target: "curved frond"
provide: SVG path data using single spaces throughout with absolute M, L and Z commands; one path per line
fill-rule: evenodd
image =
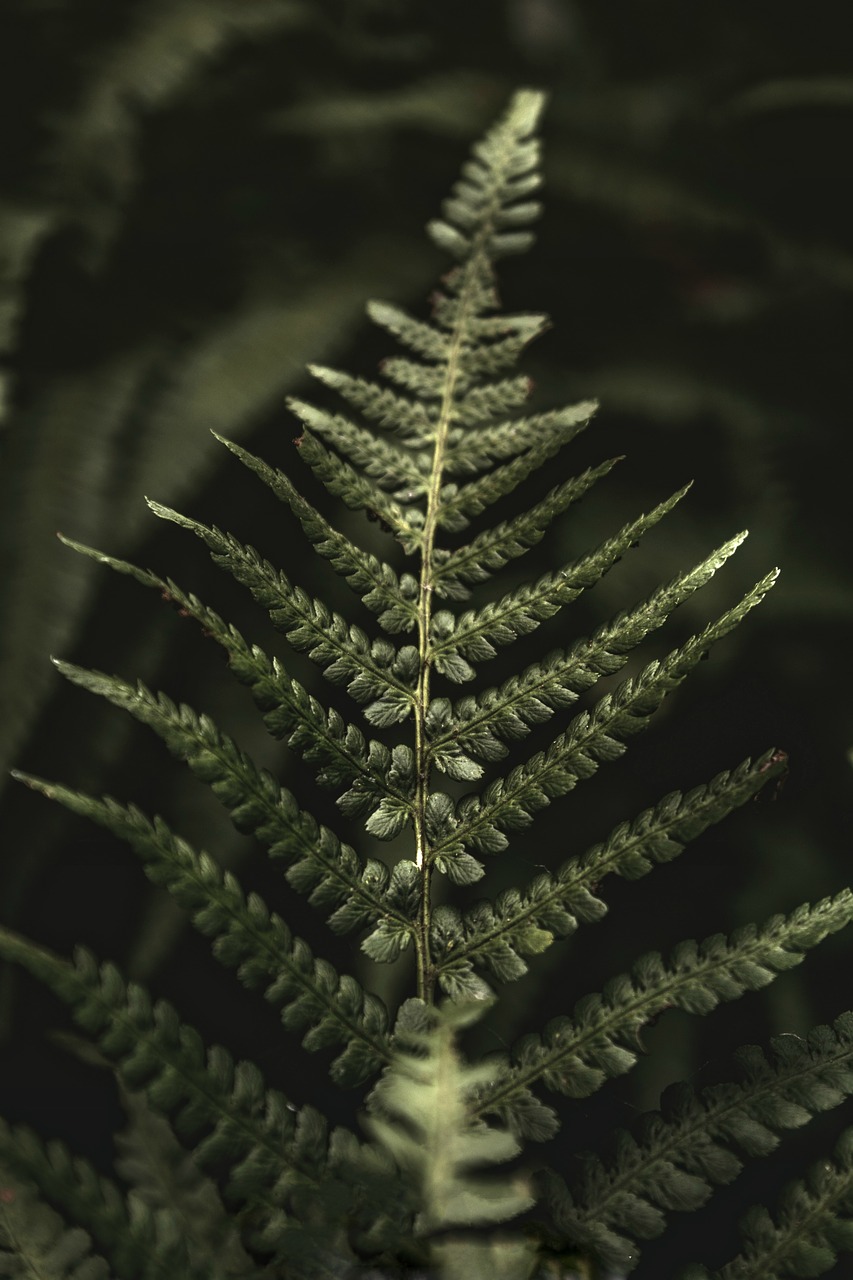
M 643 1025 L 673 1006 L 691 1013 L 706 1014 L 719 1004 L 765 986 L 781 972 L 800 964 L 806 951 L 853 920 L 853 893 L 845 890 L 812 906 L 804 904 L 788 917 L 774 915 L 762 927 L 751 925 L 737 929 L 729 939 L 718 933 L 698 944 L 691 940 L 679 944 L 666 964 L 655 951 L 637 961 L 631 973 L 612 979 L 601 993 L 585 997 L 576 1003 L 573 1019 L 557 1018 L 550 1023 L 543 1036 L 529 1034 L 515 1046 L 513 1065 L 495 1074 L 497 1078 L 483 1089 L 476 1113 L 496 1113 L 518 1128 L 519 1116 L 513 1120 L 515 1099 L 524 1102 L 531 1085 L 540 1081 L 550 1089 L 572 1097 L 587 1097 L 611 1078 L 629 1071 L 635 1062 Z
M 358 702 L 375 738 L 312 695 L 276 660 L 173 581 L 73 542 L 68 545 L 155 590 L 221 648 L 272 735 L 297 751 L 372 839 L 399 842 L 385 861 L 355 853 L 207 716 L 139 683 L 58 661 L 60 673 L 148 725 L 225 806 L 237 828 L 257 838 L 336 931 L 359 930 L 362 955 L 381 965 L 412 957 L 416 998 L 404 1000 L 392 1031 L 383 1001 L 314 953 L 263 900 L 156 816 L 19 772 L 22 782 L 127 841 L 245 986 L 260 990 L 309 1052 L 328 1049 L 334 1083 L 353 1087 L 374 1078 L 364 1142 L 266 1087 L 256 1068 L 203 1041 L 173 1010 L 82 950 L 70 962 L 0 926 L 0 955 L 24 966 L 66 1002 L 119 1077 L 132 1124 L 119 1143 L 118 1174 L 136 1187 L 127 1194 L 61 1148 L 0 1124 L 0 1270 L 47 1280 L 138 1280 L 327 1280 L 347 1274 L 440 1274 L 443 1280 L 532 1280 L 598 1265 L 626 1274 L 672 1210 L 696 1209 L 750 1157 L 773 1151 L 783 1135 L 853 1093 L 853 1014 L 811 1035 L 742 1050 L 737 1083 L 673 1091 L 608 1153 L 589 1157 L 571 1187 L 549 1174 L 550 1224 L 484 1236 L 532 1205 L 525 1177 L 481 1175 L 520 1152 L 516 1137 L 552 1138 L 560 1119 L 537 1095 L 540 1087 L 581 1100 L 636 1064 L 645 1027 L 670 1008 L 700 1014 L 765 986 L 853 916 L 851 890 L 756 924 L 648 954 L 511 1051 L 469 1066 L 458 1048 L 460 1036 L 491 1003 L 489 980 L 514 981 L 556 940 L 606 915 L 605 877 L 642 878 L 786 770 L 786 752 L 773 750 L 683 794 L 674 790 L 576 857 L 566 841 L 553 861 L 537 847 L 531 881 L 486 900 L 452 899 L 447 885 L 472 886 L 486 875 L 478 855 L 500 853 L 540 810 L 623 753 L 663 701 L 773 587 L 775 571 L 660 660 L 640 662 L 617 688 L 575 705 L 720 569 L 746 535 L 740 534 L 587 635 L 527 664 L 500 684 L 451 701 L 436 684 L 474 681 L 477 665 L 539 627 L 599 580 L 683 498 L 688 485 L 560 569 L 475 595 L 474 590 L 541 543 L 557 520 L 615 465 L 615 457 L 570 478 L 555 468 L 550 491 L 531 507 L 453 538 L 548 463 L 588 424 L 596 402 L 527 413 L 532 384 L 516 362 L 549 322 L 544 314 L 501 313 L 495 263 L 531 245 L 540 181 L 537 126 L 545 95 L 523 89 L 472 152 L 429 235 L 454 261 L 423 316 L 391 302 L 370 301 L 367 316 L 398 344 L 373 381 L 315 364 L 310 372 L 345 402 L 343 413 L 293 397 L 299 457 L 328 492 L 396 538 L 387 556 L 364 550 L 301 494 L 289 475 L 227 440 L 221 411 L 217 438 L 286 505 L 309 542 L 379 620 L 376 638 L 313 596 L 237 537 L 149 500 L 153 513 L 192 532 L 291 642 Z M 789 1191 L 777 1219 L 758 1209 L 747 1219 L 745 1249 L 716 1280 L 820 1274 L 853 1240 L 853 1137 L 844 1135 L 835 1164 L 825 1162 Z M 200 389 L 222 336 L 195 345 L 193 376 L 154 387 L 149 436 L 165 438 L 189 387 Z M 166 361 L 145 351 L 108 381 L 105 402 L 127 397 Z M 228 328 L 229 361 L 281 323 L 253 315 Z M 246 31 L 311 19 L 303 0 L 273 0 L 274 16 L 248 16 Z M 572 713 L 495 778 L 484 770 L 561 711 Z M 202 22 L 169 77 L 182 81 L 208 41 Z M 188 411 L 197 425 L 218 395 L 216 378 Z M 210 29 L 213 50 L 226 39 L 221 12 Z M 198 10 L 202 0 L 180 0 L 178 24 Z M 275 384 L 264 346 L 261 394 Z M 238 416 L 250 401 L 241 390 L 224 416 Z M 286 357 L 292 369 L 314 320 Z M 382 983 L 393 992 L 406 961 Z M 13 1238 L 19 1211 L 31 1225 Z M 436 1010 L 436 984 L 450 999 Z
M 644 1115 L 632 1132 L 617 1131 L 614 1154 L 608 1160 L 589 1156 L 578 1179 L 568 1189 L 556 1178 L 549 1179 L 549 1197 L 556 1225 L 566 1236 L 610 1268 L 627 1272 L 637 1263 L 640 1242 L 663 1232 L 668 1211 L 690 1212 L 706 1202 L 715 1186 L 731 1182 L 742 1169 L 743 1157 L 763 1157 L 776 1150 L 784 1132 L 805 1126 L 814 1116 L 836 1106 L 853 1092 L 853 1014 L 839 1017 L 833 1027 L 817 1027 L 805 1040 L 792 1034 L 774 1038 L 769 1053 L 756 1046 L 743 1047 L 734 1056 L 743 1076 L 739 1082 L 713 1085 L 698 1092 L 687 1085 L 675 1085 L 663 1096 L 661 1112 Z
M 332 1077 L 345 1086 L 360 1083 L 390 1059 L 386 1007 L 348 975 L 341 976 L 325 960 L 316 960 L 307 945 L 293 934 L 255 892 L 246 897 L 234 875 L 223 870 L 207 853 L 199 853 L 183 839 L 173 834 L 160 817 L 151 821 L 134 806 L 122 806 L 110 798 L 100 799 L 43 780 L 15 774 L 29 786 L 104 827 L 131 845 L 144 863 L 147 876 L 168 890 L 190 914 L 195 928 L 212 939 L 213 954 L 226 966 L 234 967 L 246 987 L 263 987 L 266 1001 L 281 1008 L 282 1021 L 291 1031 L 307 1028 L 301 1042 L 310 1052 L 342 1043 L 347 1046 L 331 1064 Z

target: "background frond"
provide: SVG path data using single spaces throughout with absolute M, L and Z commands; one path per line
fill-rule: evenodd
M 4 1184 L 0 1189 L 0 1274 L 30 1280 L 109 1280 L 109 1270 L 105 1260 L 91 1253 L 91 1241 L 85 1232 L 78 1228 L 69 1228 L 55 1211 L 41 1202 L 35 1189 L 13 1181 L 8 1185 L 0 1165 L 0 1178 Z
M 41 1195 L 64 1212 L 68 1218 L 92 1237 L 118 1277 L 145 1280 L 202 1280 L 190 1263 L 183 1234 L 165 1213 L 158 1213 L 142 1199 L 126 1194 L 116 1183 L 98 1173 L 89 1161 L 74 1155 L 60 1142 L 45 1143 L 29 1128 L 1 1123 L 0 1128 L 0 1166 L 23 1184 L 38 1187 Z

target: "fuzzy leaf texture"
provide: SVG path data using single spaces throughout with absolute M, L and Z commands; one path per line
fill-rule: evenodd
M 505 1162 L 520 1152 L 519 1143 L 507 1132 L 472 1120 L 471 1095 L 491 1068 L 463 1063 L 454 1042 L 457 1030 L 481 1015 L 482 1006 L 462 1004 L 440 1009 L 426 1031 L 407 1031 L 408 1052 L 399 1052 L 370 1099 L 373 1111 L 366 1121 L 369 1133 L 391 1153 L 402 1173 L 414 1183 L 419 1211 L 415 1226 L 417 1234 L 430 1234 L 447 1227 L 506 1221 L 533 1204 L 527 1188 L 517 1179 L 484 1180 L 480 1177 L 483 1167 Z
M 351 611 L 300 584 L 299 556 L 282 568 L 233 533 L 149 499 L 152 513 L 198 538 L 217 566 L 248 591 L 281 635 L 280 652 L 268 653 L 174 580 L 64 537 L 67 545 L 150 588 L 222 650 L 270 733 L 297 758 L 286 787 L 207 714 L 140 682 L 56 660 L 61 675 L 147 726 L 204 785 L 337 934 L 353 933 L 358 975 L 340 972 L 216 858 L 134 805 L 19 773 L 25 784 L 126 841 L 244 986 L 280 1011 L 282 1024 L 343 1089 L 360 1089 L 366 1139 L 266 1085 L 257 1067 L 203 1041 L 175 1010 L 80 949 L 72 961 L 0 928 L 0 954 L 46 983 L 65 1003 L 119 1079 L 132 1122 L 119 1143 L 118 1172 L 129 1191 L 62 1147 L 0 1123 L 0 1272 L 55 1280 L 310 1279 L 409 1272 L 451 1279 L 534 1280 L 562 1265 L 629 1271 L 672 1213 L 694 1210 L 752 1159 L 851 1093 L 851 1020 L 739 1053 L 736 1084 L 668 1093 L 659 1111 L 602 1143 L 573 1182 L 552 1170 L 538 1178 L 492 1169 L 558 1132 L 565 1111 L 635 1065 L 645 1026 L 672 1007 L 698 1015 L 765 986 L 853 917 L 853 895 L 845 888 L 812 906 L 773 902 L 766 922 L 679 943 L 666 958 L 651 949 L 594 994 L 572 993 L 569 1013 L 523 1035 L 509 1055 L 467 1062 L 459 1040 L 491 1007 L 494 985 L 522 978 L 552 946 L 607 916 L 603 881 L 647 877 L 787 770 L 786 752 L 773 748 L 682 793 L 663 781 L 646 807 L 583 850 L 572 847 L 572 827 L 550 851 L 527 835 L 535 816 L 622 755 L 709 651 L 738 628 L 776 583 L 774 569 L 656 657 L 641 649 L 730 561 L 747 534 L 739 532 L 584 635 L 571 637 L 572 606 L 636 547 L 651 557 L 691 486 L 657 494 L 619 529 L 555 562 L 537 563 L 536 550 L 581 499 L 605 493 L 616 457 L 555 478 L 551 489 L 525 506 L 522 486 L 547 465 L 562 469 L 562 452 L 592 420 L 596 402 L 529 411 L 532 383 L 517 365 L 548 317 L 500 309 L 495 263 L 531 246 L 538 205 L 540 92 L 522 90 L 471 153 L 429 236 L 453 262 L 423 316 L 391 302 L 370 301 L 367 315 L 397 346 L 372 378 L 311 364 L 319 399 L 290 398 L 299 433 L 279 466 L 216 437 L 283 507 L 282 545 L 297 537 L 351 591 Z M 791 1188 L 775 1215 L 758 1208 L 746 1219 L 744 1251 L 717 1279 L 818 1275 L 851 1245 L 850 1138 Z M 526 884 L 473 898 L 468 890 L 507 847 L 530 865 Z M 371 989 L 369 960 L 390 966 L 404 955 L 412 983 L 392 1010 Z M 341 814 L 320 823 L 301 800 L 300 768 L 333 792 Z M 522 656 L 497 688 L 482 683 L 480 667 L 503 651 Z M 549 1220 L 542 1239 L 513 1223 L 539 1193 Z M 290 650 L 308 656 L 329 683 L 298 681 Z M 525 739 L 554 722 L 553 732 L 529 751 Z M 629 678 L 608 684 L 630 661 Z

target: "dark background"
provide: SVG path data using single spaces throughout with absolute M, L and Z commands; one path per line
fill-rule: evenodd
M 596 422 L 539 480 L 500 506 L 504 518 L 560 478 L 617 453 L 627 459 L 501 586 L 560 565 L 693 477 L 692 493 L 597 589 L 482 672 L 488 684 L 591 629 L 746 526 L 752 535 L 736 557 L 639 655 L 648 662 L 723 610 L 776 563 L 784 572 L 769 600 L 720 646 L 624 757 L 545 814 L 495 867 L 491 889 L 528 881 L 537 862 L 554 867 L 672 789 L 686 789 L 774 745 L 791 755 L 787 784 L 704 835 L 680 860 L 636 885 L 611 884 L 609 919 L 553 950 L 501 1003 L 486 1047 L 538 1026 L 647 950 L 768 916 L 840 889 L 849 879 L 852 710 L 847 690 L 853 604 L 849 567 L 849 357 L 853 324 L 853 213 L 849 169 L 853 88 L 847 6 L 663 0 L 496 0 L 428 5 L 391 0 L 7 1 L 0 19 L 2 151 L 0 171 L 0 377 L 6 396 L 0 455 L 1 762 L 156 810 L 262 891 L 315 947 L 348 968 L 354 961 L 208 797 L 142 728 L 61 681 L 47 660 L 52 653 L 145 682 L 211 715 L 343 835 L 349 833 L 302 763 L 265 737 L 247 693 L 226 677 L 219 651 L 154 597 L 60 546 L 55 530 L 173 576 L 271 651 L 288 652 L 256 609 L 209 564 L 198 542 L 149 515 L 144 493 L 232 531 L 359 623 L 369 618 L 322 562 L 314 564 L 292 519 L 209 435 L 212 427 L 293 472 L 296 423 L 283 406 L 286 392 L 329 401 L 303 371 L 311 359 L 370 377 L 390 346 L 363 318 L 364 299 L 383 297 L 418 308 L 445 263 L 423 235 L 472 141 L 522 84 L 545 88 L 545 210 L 535 251 L 501 271 L 506 306 L 551 313 L 555 327 L 529 351 L 535 409 L 595 395 L 603 404 Z M 2 793 L 2 922 L 64 952 L 81 941 L 172 1000 L 208 1037 L 258 1061 L 272 1083 L 349 1121 L 356 1102 L 336 1097 L 260 1000 L 245 995 L 114 840 L 10 782 Z M 726 1079 L 732 1046 L 827 1021 L 849 1006 L 850 940 L 839 936 L 774 986 L 700 1021 L 671 1014 L 648 1034 L 641 1068 L 578 1109 L 546 1157 L 565 1172 L 602 1127 L 628 1123 L 674 1079 Z M 100 1074 L 49 1040 L 66 1017 L 32 982 L 8 972 L 2 988 L 2 1112 L 69 1141 L 107 1168 L 119 1106 Z M 674 1224 L 672 1245 L 648 1251 L 658 1268 L 697 1256 L 716 1266 L 735 1250 L 734 1212 L 832 1144 L 836 1112 L 697 1225 Z M 393 1002 L 407 991 L 408 971 L 383 972 L 357 957 L 358 976 Z M 384 555 L 393 553 L 374 526 L 347 511 L 340 526 Z M 312 691 L 353 714 L 306 661 L 291 666 Z M 557 721 L 527 742 L 535 750 L 563 725 Z

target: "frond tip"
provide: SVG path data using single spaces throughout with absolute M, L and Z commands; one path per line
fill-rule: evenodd
M 506 255 L 525 251 L 533 242 L 532 234 L 524 228 L 539 216 L 542 206 L 528 197 L 541 185 L 538 174 L 539 142 L 532 137 L 545 104 L 545 94 L 532 90 L 521 90 L 514 95 L 504 116 L 473 149 L 472 156 L 443 208 L 443 219 L 431 221 L 426 230 L 437 245 L 459 259 L 478 251 L 493 260 Z

